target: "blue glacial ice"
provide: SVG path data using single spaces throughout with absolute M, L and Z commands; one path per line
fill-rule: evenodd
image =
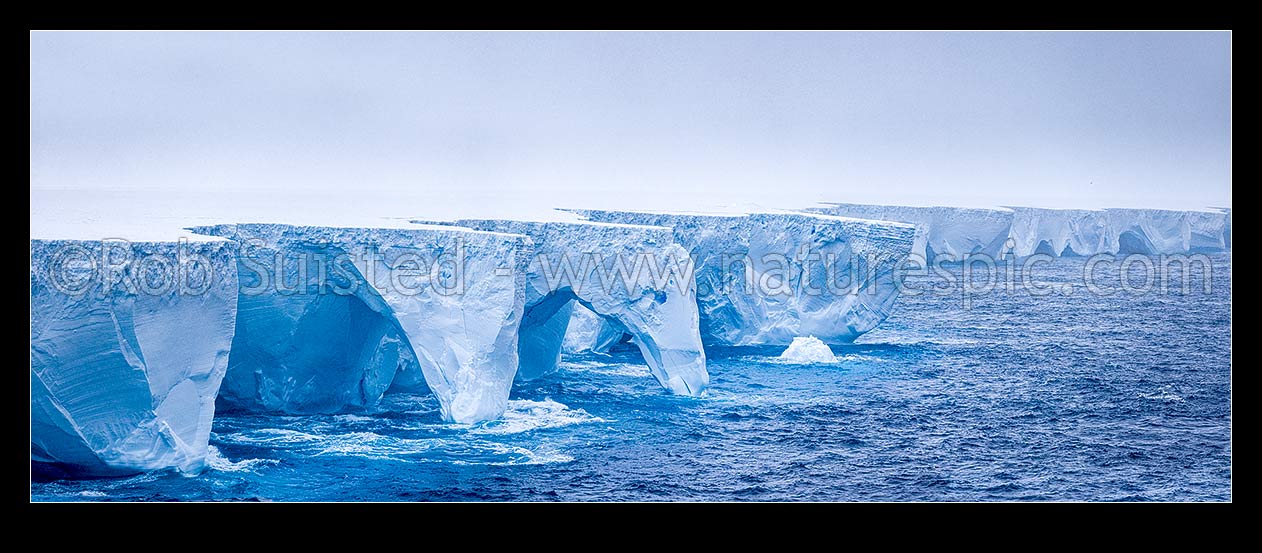
M 227 367 L 237 308 L 237 287 L 234 245 L 225 241 L 167 242 L 127 242 L 63 240 L 31 240 L 31 461 L 54 463 L 77 475 L 114 475 L 169 468 L 195 473 L 204 467 L 217 393 Z
M 959 257 L 971 253 L 986 253 L 995 257 L 999 256 L 1006 240 L 1013 221 L 1012 211 L 1005 209 L 963 208 L 949 207 L 918 207 L 850 204 L 831 204 L 825 208 L 814 208 L 806 211 L 841 216 L 904 222 L 915 225 L 915 235 L 911 254 L 931 259 L 935 254 L 945 254 Z
M 504 412 L 517 363 L 517 335 L 524 299 L 524 269 L 530 247 L 526 237 L 448 227 L 404 229 L 307 227 L 270 224 L 241 224 L 194 228 L 195 232 L 230 238 L 240 243 L 240 308 L 223 396 L 226 406 L 289 413 L 343 412 L 371 408 L 388 389 L 413 390 L 426 386 L 436 395 L 444 420 L 466 423 L 497 418 Z
M 535 222 L 480 218 L 404 228 L 345 228 L 267 224 L 231 224 L 195 228 L 202 236 L 191 242 L 107 242 L 87 240 L 31 240 L 31 461 L 56 464 L 77 475 L 108 475 L 169 468 L 195 473 L 208 463 L 207 443 L 215 408 L 295 414 L 371 411 L 388 391 L 433 391 L 444 421 L 466 423 L 498 418 L 506 411 L 513 379 L 528 380 L 555 370 L 562 352 L 605 352 L 622 343 L 639 348 L 652 374 L 671 392 L 696 395 L 708 386 L 704 346 L 786 345 L 785 362 L 827 362 L 828 344 L 848 343 L 887 318 L 898 295 L 893 267 L 908 254 L 1072 255 L 1230 251 L 1231 209 L 1190 211 L 1136 209 L 930 208 L 837 204 L 802 212 L 715 214 L 571 210 L 572 221 Z M 167 267 L 202 291 L 137 288 Z M 138 259 L 174 259 L 174 264 L 142 265 Z M 70 248 L 80 257 L 59 255 Z
M 1207 253 L 1227 251 L 1230 247 L 1228 213 L 1220 211 L 1183 211 L 1140 209 L 1110 209 L 1094 210 L 1072 209 L 1045 209 L 1014 207 L 1010 235 L 1014 243 L 1013 252 L 1018 257 L 1042 252 L 1054 256 L 1088 256 L 1101 253 L 1120 254 L 1171 254 L 1200 252 Z
M 556 369 L 574 310 L 582 314 L 580 333 L 597 327 L 585 313 L 592 313 L 601 323 L 598 328 L 611 327 L 631 336 L 653 374 L 666 389 L 681 395 L 698 395 L 709 383 L 700 335 L 696 296 L 687 253 L 675 240 L 670 228 L 649 226 L 583 222 L 549 222 L 461 219 L 451 224 L 474 229 L 530 236 L 535 248 L 526 279 L 525 308 L 520 330 L 518 379 L 530 380 Z
M 570 210 L 593 221 L 668 227 L 694 260 L 702 342 L 708 345 L 732 345 L 789 344 L 795 337 L 813 335 L 828 343 L 847 343 L 876 326 L 889 315 L 899 291 L 894 281 L 894 264 L 908 254 L 913 241 L 914 227 L 908 224 L 793 212 L 773 212 L 730 215 L 588 210 Z
M 974 208 L 944 207 L 918 207 L 856 204 L 829 204 L 809 211 L 834 215 L 906 222 L 916 226 L 916 239 L 911 253 L 930 260 L 936 255 L 949 255 L 958 261 L 968 254 L 985 254 L 1000 260 L 1010 254 L 1019 257 L 1041 254 L 1056 256 L 1088 256 L 1102 253 L 1115 254 L 1139 253 L 1148 255 L 1202 252 L 1206 253 L 1230 250 L 1230 209 L 1191 211 L 1117 208 L 1097 209 L 1059 209 L 1024 207 Z
M 616 345 L 625 341 L 629 341 L 631 337 L 623 326 L 615 321 L 602 317 L 579 303 L 574 308 L 562 346 L 563 351 L 567 353 L 607 353 Z

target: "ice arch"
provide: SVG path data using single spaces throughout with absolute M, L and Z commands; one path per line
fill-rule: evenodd
M 277 287 L 267 293 L 241 293 L 237 322 L 227 373 L 218 398 L 219 407 L 228 411 L 255 411 L 294 414 L 336 413 L 372 409 L 399 373 L 420 371 L 411 344 L 390 308 L 364 283 L 364 277 L 353 264 L 344 265 L 341 271 L 320 270 L 322 260 L 351 255 L 334 245 L 318 248 L 246 248 L 236 265 L 241 288 L 246 291 L 264 286 Z M 352 290 L 349 294 L 333 293 L 333 289 Z
M 632 336 L 627 333 L 625 327 L 618 323 L 600 316 L 580 304 L 574 307 L 573 312 L 563 346 L 563 351 L 570 353 L 609 353 L 614 346 L 631 340 Z
M 586 210 L 568 210 L 594 221 L 671 227 L 676 241 L 686 248 L 695 261 L 702 340 L 707 345 L 740 345 L 789 344 L 797 336 L 813 335 L 828 343 L 846 343 L 874 328 L 890 314 L 899 291 L 894 275 L 897 262 L 907 257 L 913 245 L 916 227 L 909 224 L 816 214 L 777 211 L 726 215 L 686 213 Z M 774 273 L 783 285 L 766 291 L 759 288 Z
M 997 259 L 1005 256 L 1005 245 L 1013 219 L 1013 211 L 1003 208 L 988 209 L 984 208 L 925 207 L 873 205 L 827 202 L 824 207 L 810 208 L 805 211 L 840 216 L 874 220 L 902 222 L 916 226 L 910 254 L 932 260 L 939 255 L 947 256 L 947 262 L 962 262 L 968 254 L 983 254 Z
M 698 395 L 709 383 L 699 331 L 699 316 L 687 251 L 674 242 L 671 229 L 653 226 L 571 222 L 545 222 L 465 219 L 450 224 L 482 230 L 528 235 L 536 245 L 526 278 L 525 307 L 520 330 L 518 379 L 529 380 L 555 370 L 576 303 L 626 330 L 640 350 L 652 374 L 670 392 L 685 395 Z
M 237 323 L 245 330 L 234 344 L 229 374 L 229 398 L 256 408 L 294 413 L 343 411 L 371 406 L 394 384 L 418 386 L 417 369 L 439 402 L 442 416 L 447 421 L 468 422 L 497 418 L 503 413 L 517 365 L 517 334 L 524 298 L 524 270 L 530 245 L 526 237 L 447 227 L 404 229 L 307 227 L 267 224 L 241 224 L 195 228 L 196 232 L 231 238 L 240 242 L 241 299 L 249 309 L 240 313 Z M 297 356 L 278 365 L 276 354 L 291 354 Z
M 1124 231 L 1118 235 L 1117 249 L 1119 254 L 1134 254 L 1151 255 L 1153 252 L 1153 248 L 1149 240 L 1140 232 L 1132 231 Z
M 1037 252 L 1055 256 L 1089 256 L 1101 253 L 1123 253 L 1121 242 L 1123 232 L 1131 252 L 1143 252 L 1149 255 L 1194 252 L 1208 253 L 1230 251 L 1230 208 L 1186 211 L 1124 208 L 1090 209 L 1060 209 L 1011 206 L 993 209 L 942 207 L 915 207 L 845 204 L 830 204 L 810 211 L 839 215 L 908 222 L 917 225 L 913 253 L 924 253 L 932 260 L 933 253 L 959 255 L 968 252 L 983 253 L 1001 259 L 1009 254 L 1023 258 Z

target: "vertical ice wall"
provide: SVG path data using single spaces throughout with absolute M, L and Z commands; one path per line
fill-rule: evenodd
M 331 412 L 371 407 L 389 387 L 416 389 L 422 381 L 438 398 L 445 421 L 468 422 L 497 418 L 505 411 L 511 381 L 517 369 L 517 331 L 523 311 L 525 265 L 531 245 L 526 237 L 448 227 L 399 229 L 308 227 L 268 224 L 242 224 L 195 228 L 200 233 L 231 238 L 240 243 L 240 316 L 225 388 L 225 401 L 237 407 L 296 413 Z
M 916 225 L 916 241 L 912 252 L 931 260 L 936 255 L 945 255 L 958 262 L 969 254 L 982 254 L 1002 259 L 1009 255 L 1024 257 L 1038 253 L 1056 256 L 1087 256 L 1100 253 L 1121 254 L 1165 254 L 1226 251 L 1230 249 L 1230 210 L 1181 211 L 1175 210 L 1113 208 L 1103 209 L 1063 209 L 1020 207 L 982 208 L 918 207 L 852 204 L 829 204 L 806 211 L 828 214 L 906 222 Z
M 531 379 L 555 369 L 576 303 L 631 335 L 653 374 L 668 391 L 691 396 L 699 393 L 709 384 L 698 326 L 697 302 L 687 252 L 675 242 L 670 228 L 637 225 L 466 219 L 451 224 L 482 230 L 529 235 L 535 246 L 526 283 L 526 297 L 519 342 L 520 359 L 519 378 Z
M 194 473 L 204 466 L 217 392 L 226 369 L 237 307 L 237 278 L 233 244 L 225 241 L 157 242 L 31 240 L 31 460 L 56 464 L 76 475 L 112 475 L 168 468 Z
M 702 339 L 706 344 L 725 345 L 789 344 L 794 337 L 813 335 L 829 343 L 846 343 L 874 327 L 888 316 L 898 292 L 893 280 L 894 263 L 908 254 L 913 242 L 915 228 L 908 224 L 793 212 L 756 213 L 744 215 L 721 215 L 584 210 L 570 210 L 593 221 L 672 227 L 675 238 L 694 260 Z
M 805 210 L 811 212 L 850 217 L 901 222 L 916 225 L 915 240 L 911 253 L 929 260 L 936 255 L 949 255 L 959 259 L 971 253 L 983 253 L 999 258 L 1013 221 L 1013 212 L 1004 208 L 991 209 L 979 208 L 888 206 L 839 203 Z
M 1013 207 L 1014 217 L 1011 233 L 1014 255 L 1021 256 L 1043 253 L 1056 256 L 1072 255 L 1087 256 L 1101 253 L 1116 254 L 1173 254 L 1195 252 L 1219 252 L 1230 250 L 1228 213 L 1211 211 L 1187 211 L 1113 208 L 1096 210 L 1028 208 Z
M 1080 256 L 1106 252 L 1116 252 L 1116 238 L 1111 231 L 1112 225 L 1107 212 L 1103 210 L 1030 208 L 1026 207 L 1013 207 L 1013 223 L 1009 232 L 1013 256 L 1024 257 L 1038 253 L 1056 256 Z

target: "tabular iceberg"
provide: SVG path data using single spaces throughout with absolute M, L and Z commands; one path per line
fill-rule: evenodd
M 697 395 L 709 384 L 700 335 L 696 295 L 687 251 L 675 242 L 671 229 L 651 226 L 582 222 L 546 222 L 466 219 L 451 222 L 462 227 L 525 235 L 532 239 L 535 247 L 526 281 L 525 308 L 520 330 L 518 379 L 533 379 L 556 368 L 576 304 L 596 315 L 609 326 L 631 335 L 653 374 L 665 388 L 676 394 Z
M 1012 227 L 1009 232 L 1013 256 L 1022 257 L 1039 253 L 1058 257 L 1065 256 L 1086 255 L 1114 251 L 1109 218 L 1104 210 L 1063 209 L 1065 210 L 1015 207 Z
M 241 224 L 194 228 L 196 232 L 240 241 L 240 310 L 223 395 L 226 404 L 238 408 L 295 413 L 334 412 L 372 407 L 386 390 L 428 387 L 438 398 L 444 420 L 464 423 L 497 418 L 506 409 L 509 390 L 517 365 L 517 331 L 523 311 L 524 271 L 530 249 L 528 237 L 448 227 L 405 229 L 308 227 L 270 224 Z
M 1114 240 L 1118 253 L 1168 254 L 1198 251 L 1203 252 L 1218 252 L 1228 250 L 1227 225 L 1227 214 L 1223 212 L 1210 212 L 1125 209 L 1107 209 Z
M 582 222 L 538 222 L 478 219 L 409 228 L 342 228 L 260 224 L 220 225 L 191 229 L 207 236 L 190 243 L 31 239 L 31 458 L 78 475 L 112 475 L 166 468 L 194 472 L 204 466 L 217 397 L 224 408 L 300 414 L 370 410 L 388 390 L 432 390 L 445 420 L 464 423 L 497 418 L 505 411 L 513 378 L 530 379 L 555 369 L 562 351 L 604 351 L 628 339 L 639 348 L 656 379 L 673 393 L 697 394 L 709 384 L 703 345 L 790 345 L 783 359 L 827 363 L 827 344 L 847 343 L 887 318 L 898 294 L 894 268 L 907 254 L 1016 255 L 1162 254 L 1231 251 L 1231 210 L 1181 211 L 1143 209 L 929 208 L 835 204 L 816 213 L 770 212 L 733 215 L 577 210 Z
M 896 262 L 907 255 L 913 241 L 914 227 L 908 224 L 791 212 L 777 212 L 725 215 L 584 210 L 569 210 L 594 221 L 670 227 L 694 261 L 702 341 L 708 345 L 788 344 L 797 336 L 814 335 L 829 343 L 846 343 L 875 327 L 888 316 L 899 291 L 892 276 Z
M 1204 211 L 1185 211 L 1150 209 L 1062 209 L 1019 207 L 1004 207 L 992 209 L 945 207 L 913 207 L 853 204 L 830 204 L 807 211 L 836 215 L 875 218 L 916 224 L 916 242 L 911 253 L 932 259 L 937 255 L 947 255 L 957 261 L 970 254 L 984 254 L 1001 260 L 1011 254 L 1019 258 L 1040 253 L 1053 256 L 1087 256 L 1101 253 L 1118 254 L 1165 254 L 1226 251 L 1230 249 L 1230 210 Z
M 226 369 L 236 316 L 237 288 L 234 245 L 226 241 L 158 242 L 31 240 L 31 461 L 55 464 L 73 475 L 115 475 L 170 468 L 193 473 L 204 467 L 217 393 Z
M 1024 256 L 1040 253 L 1056 256 L 1088 256 L 1102 253 L 1115 254 L 1143 254 L 1147 255 L 1226 251 L 1230 249 L 1228 213 L 1208 211 L 1181 211 L 1146 209 L 1104 209 L 1096 210 L 1029 208 L 1015 207 L 1011 234 L 1014 256 Z
M 812 208 L 805 211 L 841 216 L 902 222 L 915 225 L 915 239 L 910 253 L 925 259 L 932 259 L 935 255 L 944 254 L 958 258 L 971 253 L 983 253 L 1000 258 L 1012 224 L 1013 212 L 1007 209 L 889 206 L 838 203 L 819 208 Z

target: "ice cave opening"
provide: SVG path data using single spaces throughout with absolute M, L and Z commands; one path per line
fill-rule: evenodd
M 1055 257 L 1057 254 L 1054 248 L 1048 240 L 1042 240 L 1038 245 L 1034 253 L 1036 255 L 1040 254 Z
M 529 381 L 553 372 L 558 366 L 565 349 L 566 338 L 576 311 L 593 320 L 587 324 L 598 328 L 591 333 L 588 351 L 604 353 L 621 344 L 630 342 L 650 371 L 662 385 L 672 392 L 687 395 L 694 395 L 702 389 L 709 378 L 699 380 L 695 375 L 678 372 L 680 368 L 688 366 L 688 361 L 704 363 L 703 353 L 696 352 L 691 355 L 665 347 L 654 337 L 655 332 L 638 321 L 644 316 L 638 309 L 624 310 L 612 313 L 575 293 L 571 287 L 565 286 L 550 292 L 526 307 L 519 331 L 518 351 L 519 363 L 516 380 Z M 664 295 L 653 294 L 654 303 L 661 304 L 666 301 Z
M 216 409 L 225 412 L 276 412 L 292 414 L 327 414 L 372 409 L 386 390 L 429 393 L 410 343 L 394 318 L 374 308 L 357 295 L 312 292 L 307 293 L 255 295 L 241 294 L 238 299 L 238 319 L 227 370 L 216 404 Z M 241 271 L 242 282 L 254 276 L 248 271 Z
M 1147 238 L 1133 231 L 1126 231 L 1119 234 L 1118 239 L 1118 253 L 1123 255 L 1130 254 L 1153 255 L 1153 249 Z

